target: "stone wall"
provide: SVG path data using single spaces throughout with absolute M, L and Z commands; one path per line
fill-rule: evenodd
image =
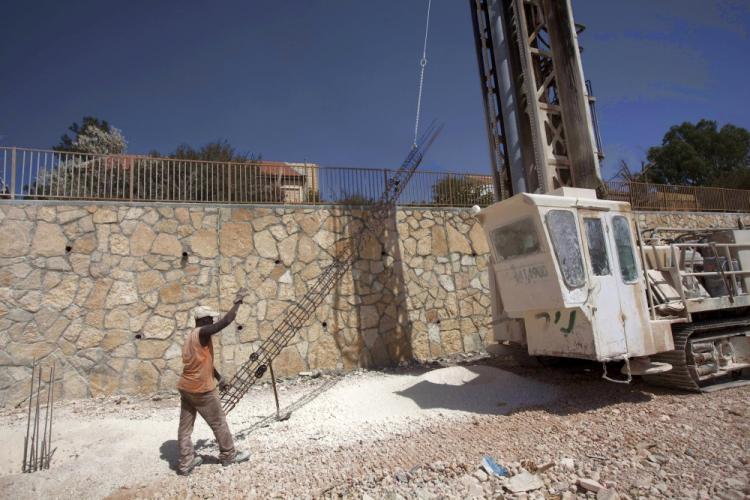
M 642 229 L 649 228 L 664 227 L 694 229 L 707 228 L 737 228 L 740 219 L 746 227 L 750 228 L 750 214 L 744 213 L 692 212 L 664 212 L 652 211 L 650 212 L 642 211 L 637 213 L 640 225 Z
M 58 394 L 70 398 L 122 393 L 148 393 L 173 389 L 181 368 L 180 352 L 183 338 L 193 325 L 191 310 L 200 303 L 226 312 L 238 287 L 244 286 L 251 292 L 235 323 L 215 338 L 217 366 L 229 376 L 272 331 L 287 305 L 301 297 L 341 245 L 360 232 L 362 211 L 343 208 L 307 207 L 252 207 L 81 205 L 48 203 L 0 204 L 0 406 L 17 403 L 27 395 L 31 361 L 58 362 Z M 305 370 L 387 366 L 414 359 L 427 360 L 449 354 L 482 349 L 491 316 L 487 269 L 488 246 L 481 231 L 466 209 L 400 209 L 378 240 L 373 241 L 300 335 L 284 350 L 274 366 L 279 375 L 290 375 Z M 750 226 L 750 214 L 642 212 L 637 215 L 642 227 L 735 227 L 739 217 Z
M 303 295 L 339 246 L 360 233 L 362 212 L 343 208 L 251 207 L 82 205 L 46 203 L 0 204 L 0 406 L 17 403 L 27 395 L 31 363 L 33 359 L 58 363 L 58 394 L 70 398 L 122 393 L 147 393 L 173 389 L 181 368 L 180 351 L 183 337 L 193 325 L 191 311 L 198 303 L 227 311 L 239 286 L 251 291 L 234 324 L 214 338 L 218 368 L 229 376 L 270 333 L 288 305 Z M 438 209 L 400 209 L 378 240 L 373 241 L 300 335 L 282 353 L 274 367 L 281 376 L 311 369 L 346 369 L 389 365 L 482 348 L 488 322 L 487 245 L 479 228 L 466 210 Z

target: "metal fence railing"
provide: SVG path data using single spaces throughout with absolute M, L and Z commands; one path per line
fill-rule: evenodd
M 675 211 L 689 211 L 750 212 L 750 190 L 745 190 L 708 187 L 682 186 L 622 181 L 608 181 L 600 191 L 600 195 L 609 200 L 629 202 L 634 210 Z
M 369 204 L 380 197 L 389 178 L 396 170 L 341 167 L 325 167 L 309 164 L 258 161 L 238 162 L 215 162 L 129 155 L 97 155 L 0 146 L 0 198 L 28 200 L 85 200 L 231 203 L 296 204 L 343 204 L 356 205 Z M 491 176 L 417 171 L 399 200 L 402 205 L 455 206 L 489 205 L 493 200 L 493 185 Z
M 323 166 L 311 164 L 258 161 L 236 162 L 216 162 L 130 155 L 96 155 L 12 147 L 0 147 L 0 199 L 39 200 L 98 200 L 147 202 L 305 204 L 366 205 L 379 198 L 394 170 Z M 628 202 L 637 210 L 750 212 L 750 191 L 718 188 L 678 186 L 610 180 L 598 191 L 602 198 Z M 433 172 L 418 170 L 401 196 L 399 204 L 407 206 L 439 206 L 466 207 L 475 205 L 486 206 L 494 201 L 493 177 L 487 175 Z

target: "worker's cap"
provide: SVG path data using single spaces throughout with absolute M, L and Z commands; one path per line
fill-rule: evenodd
M 206 306 L 199 306 L 193 310 L 193 315 L 195 319 L 198 319 L 206 317 L 217 317 L 220 313 Z

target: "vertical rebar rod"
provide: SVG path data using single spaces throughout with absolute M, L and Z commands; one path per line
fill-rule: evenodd
M 29 437 L 31 418 L 31 413 L 33 393 L 34 383 L 34 378 L 36 359 L 35 361 L 35 357 L 32 361 L 32 372 L 30 392 L 28 413 L 27 422 L 27 428 L 24 445 L 24 452 L 22 472 L 27 472 L 27 465 L 28 451 Z
M 48 468 L 48 457 L 49 451 L 48 428 L 51 422 L 50 419 L 51 390 L 52 386 L 53 369 L 50 367 L 49 376 L 47 402 L 45 410 L 44 436 L 43 441 L 42 465 L 42 469 Z
M 280 407 L 277 389 L 276 385 L 276 381 L 271 361 L 268 364 L 272 382 L 272 386 L 275 400 L 277 419 L 280 417 Z
M 33 469 L 35 472 L 38 468 L 39 450 L 39 429 L 40 397 L 42 371 L 42 367 L 39 365 L 39 372 L 37 378 L 37 388 L 36 399 L 34 433 L 33 441 L 34 447 L 34 460 Z
M 56 364 L 53 360 L 52 369 L 51 380 L 51 384 L 49 388 L 50 398 L 50 410 L 49 435 L 47 443 L 48 448 L 47 467 L 49 469 L 49 464 L 51 460 L 52 448 L 52 428 L 53 420 L 54 398 L 54 385 L 56 370 Z

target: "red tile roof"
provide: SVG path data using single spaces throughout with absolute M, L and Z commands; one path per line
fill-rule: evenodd
M 300 173 L 290 166 L 282 162 L 264 162 L 260 167 L 260 172 L 270 174 L 277 175 L 281 175 L 287 177 L 304 177 L 304 174 Z

